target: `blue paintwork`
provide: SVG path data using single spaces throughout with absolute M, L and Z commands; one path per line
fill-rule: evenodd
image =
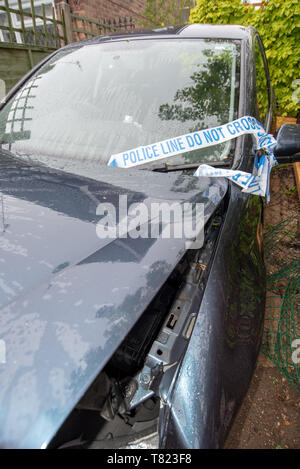
M 162 447 L 171 448 L 215 448 L 222 447 L 234 417 L 247 391 L 256 362 L 261 338 L 265 304 L 265 271 L 256 237 L 257 227 L 260 222 L 261 210 L 259 198 L 248 198 L 232 185 L 230 201 L 203 298 L 192 335 L 182 363 L 174 389 L 169 391 L 169 401 L 160 419 L 160 434 Z
M 116 201 L 119 194 L 128 194 L 129 202 L 149 202 L 158 197 L 162 200 L 192 200 L 206 203 L 206 217 L 212 214 L 229 186 L 224 180 L 197 179 L 172 173 L 164 174 L 114 168 L 103 168 L 88 179 L 23 164 L 13 159 L 0 156 L 0 190 L 3 197 L 0 265 L 0 338 L 7 342 L 7 362 L 0 365 L 0 446 L 20 448 L 47 446 L 68 415 L 134 324 L 183 255 L 185 248 L 182 240 L 100 240 L 96 235 L 96 208 L 99 201 Z M 257 230 L 262 220 L 262 203 L 260 199 L 243 194 L 231 183 L 227 210 L 194 329 L 177 377 L 169 391 L 168 404 L 162 408 L 160 418 L 160 446 L 170 448 L 193 448 L 218 447 L 222 445 L 251 378 L 259 347 L 263 320 L 265 279 L 262 255 L 257 242 Z M 255 29 L 237 26 L 192 25 L 155 32 L 157 39 L 176 37 L 212 37 L 240 39 L 242 43 L 241 78 L 239 115 L 257 115 L 256 102 L 254 48 Z M 252 137 L 244 136 L 237 140 L 233 167 L 251 171 L 253 163 Z M 98 37 L 83 44 L 123 40 L 125 36 Z M 35 71 L 37 66 L 8 94 L 8 100 Z M 216 188 L 217 200 L 209 199 L 207 190 L 210 184 Z M 272 112 L 270 107 L 266 122 L 266 130 L 270 131 Z M 155 33 L 129 35 L 144 40 Z
M 115 168 L 102 168 L 98 181 L 57 172 L 36 166 L 31 166 L 6 156 L 0 156 L 0 191 L 3 202 L 1 239 L 0 318 L 0 338 L 6 342 L 6 364 L 0 364 L 0 447 L 39 448 L 48 444 L 60 426 L 168 277 L 185 251 L 184 240 L 127 239 L 119 240 L 99 239 L 96 234 L 96 224 L 100 217 L 96 215 L 97 202 L 116 202 L 119 194 L 128 194 L 128 203 L 145 201 L 149 203 L 158 197 L 165 200 L 184 201 L 192 200 L 205 204 L 206 218 L 210 215 L 227 190 L 227 182 L 181 176 L 175 173 L 167 175 L 135 170 L 124 174 L 124 170 Z M 214 203 L 204 194 L 208 188 L 214 186 Z

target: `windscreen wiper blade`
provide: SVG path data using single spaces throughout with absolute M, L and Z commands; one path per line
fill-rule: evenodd
M 200 165 L 204 163 L 200 162 L 196 163 L 190 163 L 184 164 L 174 165 L 167 163 L 163 165 L 158 166 L 151 168 L 152 171 L 167 172 L 174 171 L 178 171 L 186 169 L 197 169 Z M 229 159 L 225 159 L 221 161 L 217 161 L 207 162 L 205 164 L 207 164 L 214 167 L 226 167 L 230 166 L 231 162 L 231 160 Z

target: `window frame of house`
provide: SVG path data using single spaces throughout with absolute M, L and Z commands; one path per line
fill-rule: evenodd
M 34 7 L 40 7 L 43 3 L 46 7 L 50 5 L 54 7 L 55 16 L 56 16 L 55 1 L 53 0 L 34 0 Z M 17 20 L 17 13 L 10 13 L 13 28 L 21 29 L 22 26 L 21 21 Z M 33 27 L 33 22 L 32 18 L 24 16 L 24 23 L 25 29 L 29 29 Z M 14 31 L 15 41 L 19 44 L 23 44 L 22 33 L 20 32 Z M 15 3 L 9 2 L 10 9 L 11 8 L 18 10 L 18 3 L 17 1 L 13 2 Z M 36 27 L 44 25 L 42 18 L 36 18 Z M 26 0 L 28 1 L 22 7 L 23 10 L 30 9 L 31 5 L 30 0 Z M 0 41 L 6 42 L 3 34 L 4 30 L 0 30 Z M 5 14 L 5 12 L 2 13 Z

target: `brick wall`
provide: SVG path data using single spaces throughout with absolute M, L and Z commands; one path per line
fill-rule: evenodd
M 97 20 L 112 19 L 126 16 L 138 20 L 138 19 L 143 20 L 143 12 L 146 6 L 147 0 L 68 0 L 70 7 L 72 13 L 92 19 Z M 55 0 L 57 5 L 61 0 Z

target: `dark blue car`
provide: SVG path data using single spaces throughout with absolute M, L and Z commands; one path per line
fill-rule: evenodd
M 238 26 L 190 25 L 150 32 L 105 36 L 67 46 L 57 51 L 31 71 L 6 97 L 0 109 L 0 351 L 0 448 L 108 448 L 143 447 L 170 448 L 221 448 L 249 385 L 259 351 L 265 306 L 265 273 L 262 242 L 263 198 L 242 192 L 236 184 L 225 178 L 194 177 L 198 165 L 205 162 L 214 167 L 252 172 L 256 153 L 251 135 L 243 135 L 229 141 L 155 161 L 155 143 L 201 129 L 218 127 L 244 116 L 254 116 L 270 132 L 275 103 L 263 46 L 255 29 Z M 190 249 L 183 237 L 127 236 L 129 228 L 116 232 L 109 222 L 106 227 L 111 236 L 99 236 L 110 207 L 115 207 L 118 227 L 122 222 L 120 200 L 128 206 L 150 207 L 152 203 L 201 204 L 204 223 L 202 242 Z M 149 145 L 147 163 L 127 169 L 108 166 L 111 156 L 144 145 Z M 277 155 L 283 162 L 299 151 L 298 127 L 282 127 L 278 140 Z M 145 234 L 153 221 L 152 212 L 139 227 Z M 269 97 L 267 110 L 259 100 L 264 92 Z

